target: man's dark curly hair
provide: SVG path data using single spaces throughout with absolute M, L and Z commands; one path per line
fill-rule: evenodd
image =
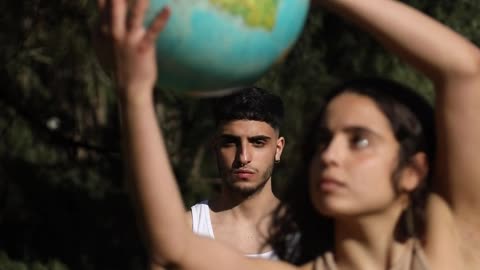
M 240 89 L 231 94 L 215 100 L 214 105 L 214 116 L 216 127 L 224 123 L 235 120 L 253 120 L 265 122 L 278 131 L 283 121 L 284 115 L 284 108 L 283 103 L 280 97 L 262 88 L 253 86 Z

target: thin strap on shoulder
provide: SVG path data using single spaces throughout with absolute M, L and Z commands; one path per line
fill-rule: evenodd
M 318 256 L 315 260 L 313 266 L 313 270 L 337 270 L 337 269 L 333 254 L 329 252 L 327 252 L 322 256 Z
M 312 270 L 323 270 L 323 267 L 319 264 L 323 264 L 323 261 L 321 256 L 318 256 L 315 260 L 312 266 L 313 266 Z
M 326 270 L 337 270 L 335 259 L 333 253 L 329 252 L 328 251 L 325 255 L 325 261 L 324 261 L 326 268 Z
M 428 261 L 421 244 L 419 240 L 415 239 L 414 244 L 412 258 L 412 262 L 411 269 L 414 270 L 429 270 L 431 269 L 428 263 Z
M 415 238 L 412 238 L 407 241 L 405 251 L 396 261 L 389 269 L 392 270 L 429 270 L 432 269 L 428 266 L 427 259 L 423 251 L 422 245 L 419 240 Z

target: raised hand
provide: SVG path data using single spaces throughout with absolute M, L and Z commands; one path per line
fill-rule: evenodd
M 119 98 L 129 100 L 140 98 L 150 98 L 157 76 L 157 67 L 155 55 L 155 40 L 166 24 L 170 14 L 170 10 L 166 7 L 159 13 L 148 27 L 143 26 L 144 16 L 148 6 L 148 0 L 137 0 L 129 7 L 127 0 L 97 0 L 100 17 L 99 24 L 95 32 L 95 45 L 97 53 L 102 64 L 108 71 L 113 73 L 114 79 L 119 96 Z

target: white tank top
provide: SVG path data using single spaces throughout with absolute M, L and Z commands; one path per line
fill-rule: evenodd
M 198 235 L 209 237 L 213 239 L 215 238 L 210 217 L 210 209 L 208 205 L 208 201 L 203 201 L 196 204 L 191 207 L 192 219 L 192 231 Z M 246 256 L 251 257 L 275 260 L 279 258 L 276 255 L 273 251 L 269 251 L 264 253 L 256 254 L 246 254 Z

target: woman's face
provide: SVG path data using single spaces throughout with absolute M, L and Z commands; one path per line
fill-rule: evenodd
M 389 121 L 370 97 L 349 92 L 345 92 L 334 98 L 327 106 L 324 123 L 319 132 L 318 148 L 309 168 L 310 192 L 311 200 L 317 211 L 325 215 L 335 217 L 349 217 L 363 215 L 374 215 L 384 212 L 398 202 L 398 197 L 395 193 L 392 179 L 398 163 L 399 144 L 395 138 Z

